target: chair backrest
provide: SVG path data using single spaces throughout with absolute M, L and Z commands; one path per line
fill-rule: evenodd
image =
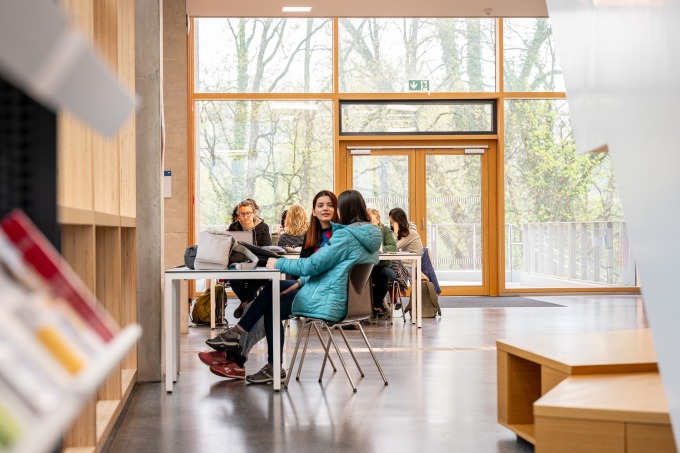
M 355 264 L 350 271 L 348 286 L 348 306 L 347 313 L 343 321 L 349 321 L 366 319 L 372 315 L 372 293 L 371 274 L 374 264 Z
M 421 267 L 422 273 L 426 275 L 434 285 L 437 294 L 441 294 L 441 290 L 429 253 L 428 249 L 426 246 L 423 250 L 423 253 L 421 261 Z

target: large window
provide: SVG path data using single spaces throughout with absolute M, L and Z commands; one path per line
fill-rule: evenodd
M 195 19 L 195 91 L 207 93 L 252 93 L 329 92 L 332 88 L 332 21 L 328 19 L 285 19 L 265 18 L 261 19 L 243 18 L 224 19 L 220 18 Z
M 320 190 L 333 188 L 332 130 L 327 125 L 332 124 L 331 103 L 318 101 L 198 101 L 195 108 L 197 117 L 196 132 L 197 191 L 198 199 L 196 217 L 198 231 L 210 228 L 226 228 L 231 222 L 231 211 L 239 201 L 252 196 L 260 205 L 262 217 L 271 225 L 279 218 L 282 211 L 295 203 L 300 203 L 309 210 L 314 194 Z
M 427 88 L 422 91 L 441 92 L 487 92 L 495 90 L 495 19 L 465 18 L 407 18 L 391 19 L 363 18 L 359 19 L 339 19 L 339 83 L 341 92 L 385 93 L 410 91 L 409 80 L 427 81 Z
M 621 205 L 616 188 L 610 156 L 605 153 L 577 154 L 565 100 L 507 100 L 505 111 L 505 165 L 506 287 L 590 287 L 635 286 L 635 273 Z
M 272 227 L 278 223 L 282 211 L 297 202 L 309 209 L 314 194 L 323 189 L 340 191 L 353 186 L 384 213 L 394 206 L 406 207 L 417 218 L 437 273 L 447 272 L 448 294 L 461 294 L 474 284 L 476 293 L 499 294 L 539 289 L 622 290 L 636 285 L 635 268 L 609 155 L 576 153 L 561 70 L 549 18 L 192 18 L 190 30 L 191 101 L 195 199 L 192 232 L 228 226 L 235 203 L 251 196 L 261 206 L 261 217 Z M 484 155 L 466 147 L 480 143 L 484 143 Z M 372 152 L 350 154 L 351 148 Z M 504 137 L 498 137 L 501 117 Z M 453 211 L 457 218 L 440 216 Z M 451 154 L 423 159 L 424 155 Z M 504 226 L 494 220 L 503 217 Z
M 555 45 L 549 20 L 541 18 L 519 19 L 504 19 L 504 26 L 503 30 L 504 42 L 503 56 L 504 66 L 504 79 L 505 91 L 526 92 L 538 92 L 565 91 L 561 68 L 556 54 Z

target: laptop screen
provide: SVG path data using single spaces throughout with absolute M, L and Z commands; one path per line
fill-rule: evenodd
M 249 244 L 253 244 L 254 242 L 254 230 L 250 230 L 252 231 L 229 231 L 229 233 L 233 236 L 235 240 Z

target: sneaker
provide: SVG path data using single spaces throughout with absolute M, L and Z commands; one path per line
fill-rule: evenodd
M 230 361 L 225 363 L 210 366 L 210 371 L 215 375 L 227 378 L 236 379 L 240 379 L 242 380 L 246 378 L 245 369 L 234 362 Z
M 206 344 L 215 350 L 220 352 L 229 350 L 235 352 L 240 352 L 240 347 L 239 340 L 241 334 L 237 331 L 235 326 L 224 330 L 221 334 L 220 334 L 213 338 L 206 340 Z
M 227 363 L 229 361 L 226 356 L 226 352 L 222 351 L 207 351 L 205 352 L 199 352 L 198 356 L 202 363 L 209 366 L 220 365 Z
M 268 384 L 273 383 L 273 364 L 268 363 L 257 373 L 253 375 L 246 376 L 246 380 L 251 383 L 256 384 Z M 286 379 L 286 372 L 282 367 L 280 377 L 282 381 Z
M 238 307 L 234 310 L 233 316 L 237 319 L 239 319 L 243 316 L 244 312 L 245 309 L 250 302 L 241 302 Z

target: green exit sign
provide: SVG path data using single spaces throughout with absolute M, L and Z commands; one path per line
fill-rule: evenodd
M 429 80 L 409 80 L 408 85 L 408 90 L 411 91 L 428 91 L 430 90 L 429 85 Z

